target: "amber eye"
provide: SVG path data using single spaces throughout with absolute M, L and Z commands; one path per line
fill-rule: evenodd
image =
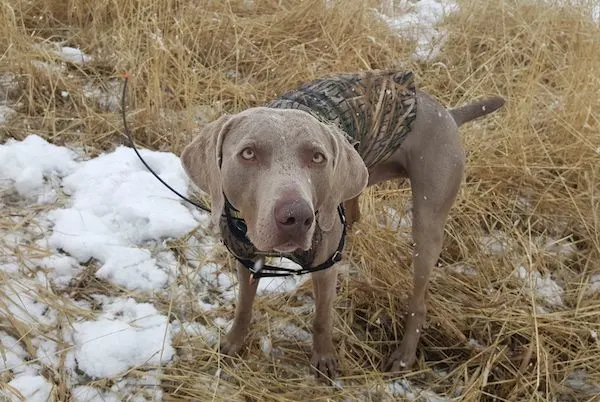
M 255 153 L 253 149 L 249 148 L 244 148 L 241 153 L 241 157 L 246 160 L 251 160 L 255 158 Z
M 312 162 L 318 164 L 325 162 L 325 157 L 322 153 L 318 152 L 317 152 L 313 155 Z

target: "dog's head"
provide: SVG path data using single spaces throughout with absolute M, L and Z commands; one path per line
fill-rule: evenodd
M 336 127 L 325 125 L 304 111 L 256 107 L 234 115 L 227 115 L 203 127 L 197 137 L 184 149 L 181 158 L 184 169 L 194 184 L 212 197 L 212 222 L 217 223 L 224 207 L 224 196 L 239 211 L 248 228 L 248 237 L 260 251 L 290 252 L 298 249 L 309 250 L 316 223 L 324 231 L 331 230 L 337 218 L 337 205 L 360 194 L 367 184 L 368 171 L 360 156 Z

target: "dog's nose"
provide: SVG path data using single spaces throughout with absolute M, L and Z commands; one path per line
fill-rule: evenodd
M 299 198 L 298 199 L 288 200 L 280 200 L 275 204 L 274 213 L 277 226 L 281 231 L 289 235 L 294 236 L 304 235 L 310 228 L 314 220 L 314 214 L 311 207 L 306 200 Z

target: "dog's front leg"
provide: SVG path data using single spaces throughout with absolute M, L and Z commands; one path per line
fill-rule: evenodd
M 259 279 L 251 281 L 250 273 L 241 263 L 237 262 L 237 273 L 239 285 L 239 292 L 233 325 L 225 337 L 221 342 L 220 347 L 221 353 L 232 355 L 238 353 L 242 347 L 246 337 L 252 316 L 252 307 L 258 285 Z
M 316 376 L 326 377 L 332 379 L 335 377 L 337 368 L 337 360 L 335 356 L 335 350 L 332 338 L 332 316 L 333 304 L 336 292 L 337 272 L 334 266 L 326 270 L 313 273 L 312 278 L 316 305 L 313 326 L 313 348 L 311 362 L 312 367 Z

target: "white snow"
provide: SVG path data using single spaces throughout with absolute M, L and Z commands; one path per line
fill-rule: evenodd
M 563 298 L 564 291 L 561 286 L 556 283 L 550 276 L 543 276 L 536 270 L 529 270 L 523 266 L 519 266 L 515 274 L 518 278 L 524 281 L 525 289 L 529 292 L 534 294 L 536 298 L 543 300 L 549 305 L 556 307 L 564 307 Z
M 77 386 L 72 391 L 72 397 L 74 402 L 120 402 L 121 400 L 118 394 L 111 391 L 100 390 L 100 389 L 89 386 Z
M 50 240 L 50 246 L 65 251 L 81 262 L 94 258 L 104 263 L 95 275 L 129 289 L 148 290 L 163 288 L 172 277 L 175 264 L 161 265 L 148 249 L 138 247 L 149 241 L 160 241 L 165 238 L 176 238 L 191 230 L 197 224 L 188 208 L 182 205 L 181 201 L 150 174 L 129 148 L 119 147 L 113 152 L 79 164 L 73 173 L 63 179 L 64 191 L 71 196 L 71 207 L 55 210 L 49 216 L 54 222 L 54 230 Z M 174 154 L 141 150 L 141 154 L 153 169 L 168 183 L 182 193 L 186 192 L 187 182 L 178 158 Z
M 50 256 L 42 258 L 39 262 L 40 267 L 48 271 L 48 276 L 52 279 L 54 284 L 61 286 L 66 286 L 71 280 L 75 276 L 83 269 L 76 259 L 69 256 L 55 254 Z
M 104 402 L 109 401 L 113 402 L 120 401 L 134 401 L 136 402 L 157 401 L 162 401 L 162 390 L 158 386 L 159 384 L 155 372 L 150 371 L 138 378 L 128 378 L 117 381 L 108 389 L 99 389 L 88 385 L 84 386 L 77 386 L 72 389 L 72 398 L 74 402 Z
M 218 265 L 214 263 L 208 263 L 199 268 L 199 273 L 200 277 L 205 281 L 221 291 L 222 292 L 228 291 L 232 284 L 232 275 L 224 270 Z
M 152 304 L 146 303 L 138 303 L 132 299 L 117 299 L 104 306 L 103 312 L 97 320 L 74 323 L 73 335 L 75 347 L 75 357 L 79 368 L 89 376 L 93 378 L 114 377 L 131 368 L 148 364 L 153 365 L 170 361 L 173 357 L 175 352 L 171 344 L 171 332 L 167 330 L 167 318 L 156 310 Z
M 83 88 L 83 96 L 97 107 L 103 111 L 110 112 L 114 112 L 118 111 L 120 107 L 121 87 L 122 83 L 117 80 L 113 80 L 106 83 L 105 87 L 99 87 L 92 82 L 91 81 L 86 83 Z
M 260 338 L 260 347 L 262 352 L 267 356 L 269 356 L 273 351 L 273 346 L 270 337 L 269 337 L 265 335 Z
M 447 269 L 452 272 L 458 274 L 469 276 L 477 276 L 477 270 L 473 267 L 466 264 L 454 264 L 456 265 L 451 265 L 447 266 Z
M 308 279 L 308 275 L 303 276 L 276 277 L 268 278 L 261 278 L 258 285 L 257 294 L 291 293 L 295 290 Z M 299 265 L 287 259 L 279 258 L 274 258 L 267 262 L 267 263 L 274 266 L 292 269 L 302 269 Z
M 0 372 L 11 370 L 14 374 L 31 374 L 35 372 L 35 368 L 25 363 L 25 359 L 27 358 L 27 354 L 19 342 L 13 337 L 7 334 L 3 331 L 0 331 Z
M 273 325 L 272 332 L 273 336 L 280 339 L 289 340 L 294 340 L 302 342 L 308 342 L 312 339 L 312 335 L 307 331 L 299 327 L 292 323 L 286 322 L 278 322 Z
M 77 48 L 67 46 L 63 46 L 55 53 L 65 60 L 77 64 L 84 64 L 92 61 L 92 57 L 84 53 L 84 52 Z
M 11 386 L 28 400 L 46 400 L 53 387 L 42 372 L 42 366 L 65 369 L 73 385 L 74 400 L 122 400 L 134 394 L 138 400 L 160 400 L 162 393 L 157 375 L 150 373 L 134 379 L 127 370 L 163 365 L 173 360 L 175 353 L 172 343 L 173 332 L 166 317 L 151 304 L 101 295 L 94 297 L 102 309 L 96 318 L 91 313 L 89 303 L 51 294 L 54 290 L 64 288 L 87 268 L 90 257 L 101 263 L 96 275 L 126 288 L 151 292 L 161 291 L 178 273 L 178 263 L 173 253 L 165 250 L 164 239 L 179 237 L 206 220 L 204 215 L 190 209 L 152 177 L 130 149 L 122 147 L 84 162 L 69 148 L 52 145 L 35 134 L 21 141 L 9 140 L 0 146 L 0 189 L 3 194 L 16 194 L 34 204 L 49 203 L 34 219 L 27 219 L 27 226 L 3 234 L 0 245 L 21 254 L 20 247 L 40 247 L 33 255 L 22 258 L 2 254 L 0 268 L 4 276 L 0 289 L 5 306 L 0 310 L 0 320 L 10 320 L 27 331 L 35 356 L 28 355 L 19 341 L 0 331 L 1 350 L 0 370 L 12 370 Z M 176 155 L 142 150 L 142 154 L 157 173 L 181 192 L 186 193 L 187 179 Z M 92 388 L 79 386 L 84 379 L 78 372 L 97 379 L 109 377 L 115 381 L 110 390 L 97 391 Z M 63 307 L 80 317 L 67 326 L 57 310 Z M 217 339 L 218 332 L 205 328 L 205 337 Z M 216 240 L 202 239 L 204 245 L 215 244 Z M 18 214 L 14 221 L 16 228 L 21 218 Z M 63 325 L 62 330 L 56 329 L 59 322 Z
M 9 386 L 15 389 L 20 394 L 15 394 L 9 395 L 13 392 L 8 391 L 6 392 L 7 396 L 10 395 L 10 401 L 20 401 L 25 400 L 29 402 L 46 402 L 50 400 L 50 395 L 52 390 L 52 386 L 43 376 L 37 375 L 21 375 L 9 382 Z
M 449 399 L 438 395 L 430 391 L 421 389 L 421 388 L 413 384 L 408 379 L 399 379 L 388 384 L 387 392 L 396 398 L 401 397 L 411 401 L 421 401 L 423 400 L 429 402 L 444 402 L 449 400 Z
M 489 235 L 483 236 L 479 239 L 479 245 L 481 249 L 485 254 L 490 255 L 503 255 L 515 249 L 514 240 L 505 233 L 501 231 L 492 231 Z
M 392 0 L 388 0 L 386 5 L 384 5 L 382 13 L 378 13 L 381 18 L 399 35 L 403 37 L 416 42 L 416 48 L 413 55 L 413 58 L 420 61 L 429 61 L 437 57 L 441 51 L 445 41 L 446 31 L 438 26 L 447 15 L 457 11 L 458 7 L 457 3 L 451 0 L 422 0 L 418 1 L 412 0 L 402 0 L 398 2 Z
M 388 229 L 394 232 L 398 232 L 400 230 L 406 231 L 410 231 L 412 227 L 412 209 L 411 203 L 407 203 L 403 214 L 401 214 L 394 208 L 388 206 L 384 206 L 384 213 L 381 220 L 378 224 L 379 227 Z
M 56 311 L 42 300 L 40 300 L 40 293 L 43 293 L 41 286 L 37 281 L 26 278 L 10 278 L 7 282 L 0 287 L 0 290 L 3 295 L 3 302 L 5 309 L 0 309 L 0 319 L 6 319 L 10 314 L 10 318 L 18 320 L 25 324 L 34 325 L 53 325 L 56 319 Z
M 217 328 L 208 328 L 204 325 L 200 323 L 195 322 L 187 323 L 181 323 L 174 321 L 171 325 L 171 330 L 174 335 L 182 331 L 189 335 L 195 337 L 201 337 L 210 348 L 216 345 L 219 338 L 219 332 Z
M 549 237 L 540 237 L 542 236 L 533 239 L 534 243 L 538 245 L 542 250 L 549 254 L 562 259 L 566 259 L 571 257 L 575 255 L 577 251 L 577 248 L 575 244 L 567 238 L 556 239 Z
M 49 75 L 64 73 L 67 69 L 64 63 L 60 64 L 52 63 L 47 62 L 38 60 L 31 60 L 32 66 L 40 71 Z
M 52 189 L 45 183 L 53 178 L 60 178 L 72 172 L 78 164 L 75 162 L 76 154 L 67 148 L 59 147 L 49 143 L 37 135 L 30 135 L 22 141 L 9 140 L 0 146 L 0 181 L 10 181 L 20 196 L 42 198 Z

